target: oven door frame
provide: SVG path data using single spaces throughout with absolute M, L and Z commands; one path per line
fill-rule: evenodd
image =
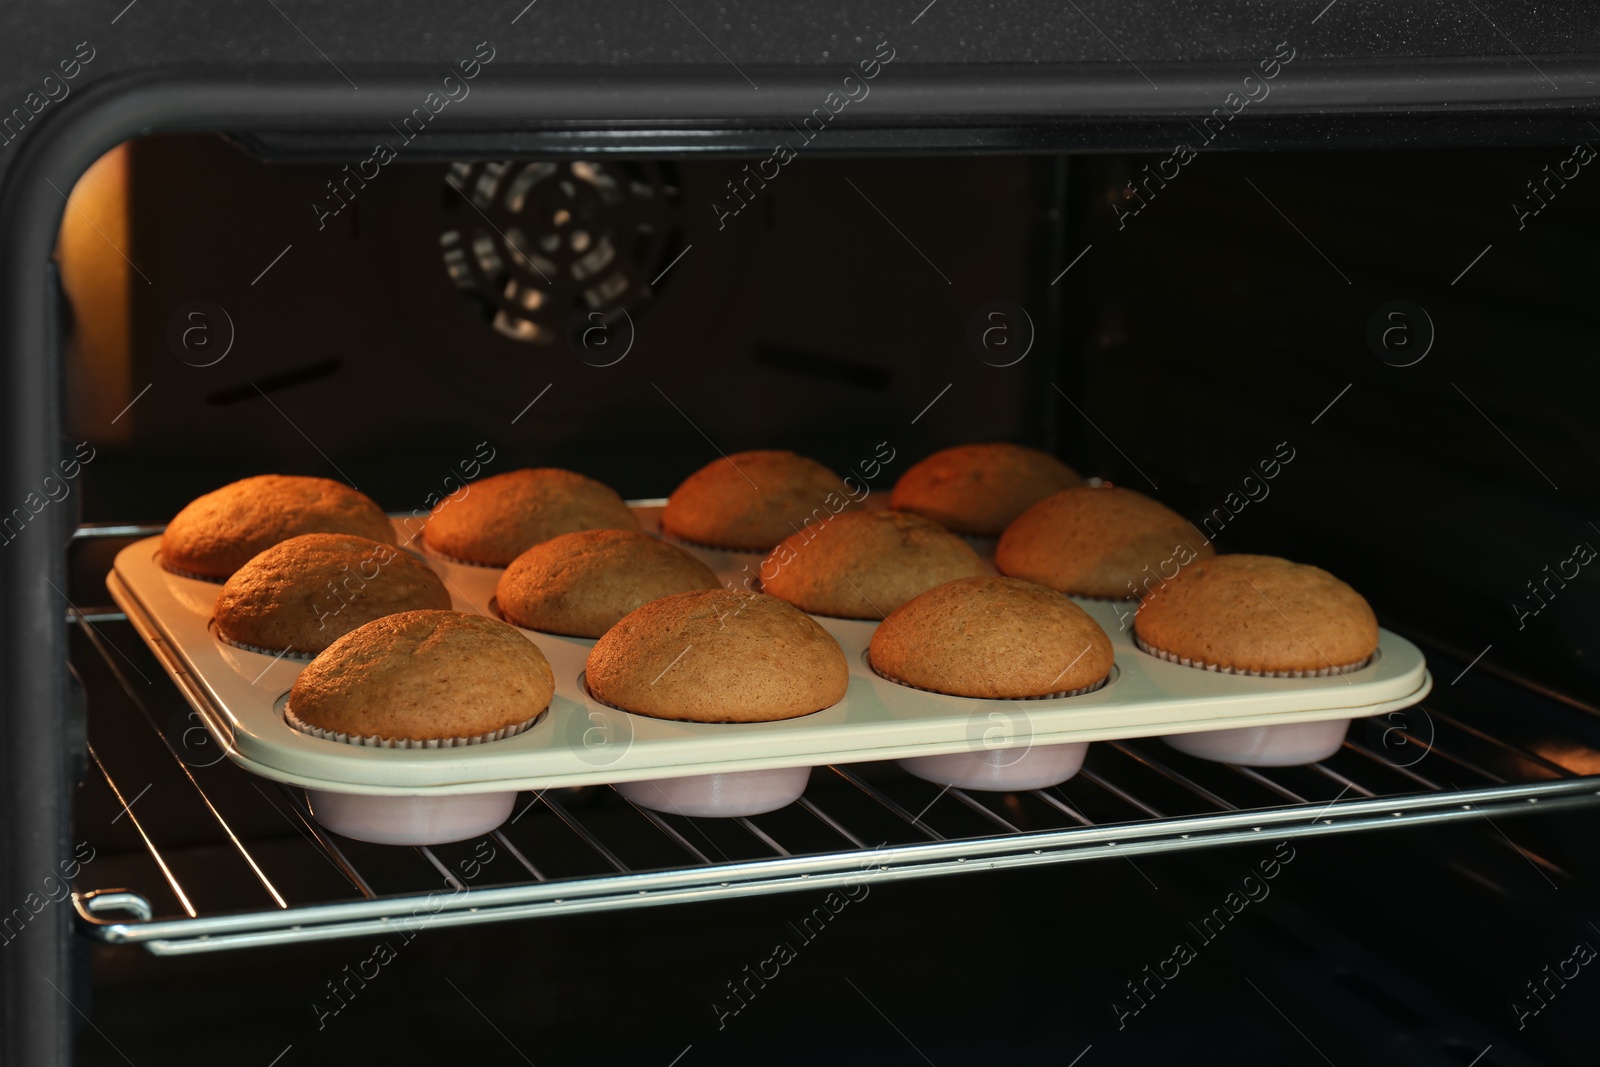
M 338 156 L 341 147 L 364 144 L 438 88 L 437 70 L 356 71 L 362 89 L 302 68 L 113 73 L 79 89 L 14 141 L 0 194 L 0 506 L 20 505 L 63 457 L 64 404 L 60 281 L 51 258 L 70 189 L 102 153 L 136 136 L 173 131 L 299 134 L 307 151 Z M 1158 95 L 1124 65 L 944 67 L 903 62 L 873 87 L 873 104 L 842 114 L 818 152 L 832 155 L 1169 149 L 1191 118 L 1207 116 L 1250 72 L 1240 64 L 1150 64 L 1144 72 L 1164 83 Z M 487 144 L 499 155 L 663 155 L 767 153 L 794 116 L 807 116 L 850 71 L 848 67 L 746 68 L 761 90 L 748 92 L 726 67 L 622 68 L 532 68 L 496 66 L 441 137 L 407 150 L 412 158 L 460 158 Z M 1507 57 L 1337 62 L 1306 60 L 1230 134 L 1227 148 L 1372 147 L 1387 143 L 1489 144 L 1548 143 L 1600 111 L 1600 56 L 1542 59 L 1557 88 Z M 71 851 L 71 793 L 83 767 L 83 696 L 67 669 L 67 627 L 27 622 L 0 628 L 0 713 L 8 736 L 0 760 L 0 897 L 9 915 Z M 0 954 L 0 1065 L 66 1062 L 75 1017 L 72 910 L 57 906 L 24 927 Z M 70 617 L 65 561 L 76 518 L 65 504 L 48 504 L 0 553 L 0 605 L 9 621 Z

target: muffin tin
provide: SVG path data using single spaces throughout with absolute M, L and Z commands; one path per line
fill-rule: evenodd
M 1407 707 L 1425 698 L 1432 684 L 1420 649 L 1400 636 L 1381 630 L 1379 652 L 1368 666 L 1340 677 L 1288 679 L 1239 677 L 1166 663 L 1134 647 L 1129 608 L 1109 601 L 1077 600 L 1112 637 L 1117 663 L 1109 684 L 1080 696 L 1020 701 L 961 698 L 904 687 L 875 675 L 865 657 L 875 622 L 817 617 L 845 650 L 852 674 L 844 701 L 814 715 L 763 724 L 705 724 L 660 720 L 619 712 L 590 698 L 581 676 L 592 641 L 523 631 L 550 659 L 557 688 L 547 714 L 530 729 L 501 741 L 459 749 L 383 749 L 339 744 L 296 732 L 282 720 L 282 701 L 306 661 L 248 651 L 219 642 L 209 625 L 218 584 L 171 574 L 160 566 L 158 536 L 133 543 L 118 554 L 107 587 L 231 760 L 255 774 L 308 789 L 315 816 L 338 834 L 386 843 L 432 844 L 474 836 L 500 824 L 518 791 L 595 784 L 616 784 L 633 802 L 685 814 L 750 814 L 787 804 L 804 790 L 807 768 L 833 763 L 915 759 L 917 773 L 971 782 L 973 788 L 1028 788 L 1017 775 L 1038 774 L 1050 748 L 1104 739 L 1186 735 L 1174 744 L 1209 758 L 1246 758 L 1266 740 L 1266 761 L 1307 750 L 1292 735 L 1320 722 L 1322 746 L 1351 719 Z M 398 541 L 425 556 L 444 580 L 457 610 L 495 614 L 492 599 L 501 569 L 451 562 L 427 553 L 396 520 Z M 758 569 L 762 555 L 684 545 L 728 583 L 740 584 Z M 659 533 L 660 500 L 632 503 L 646 532 Z M 1069 759 L 1053 761 L 1069 774 L 1077 768 Z M 947 755 L 963 766 L 940 769 Z

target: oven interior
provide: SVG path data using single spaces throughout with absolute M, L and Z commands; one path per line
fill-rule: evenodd
M 79 873 L 79 1062 L 329 1061 L 352 1053 L 476 1057 L 486 1062 L 951 1063 L 1167 1062 L 1205 1047 L 1232 1061 L 1505 1064 L 1585 1063 L 1582 989 L 1536 985 L 1581 942 L 1600 943 L 1588 806 L 1600 793 L 1592 573 L 1560 576 L 1577 545 L 1600 543 L 1592 301 L 1600 243 L 1600 188 L 1572 169 L 1573 148 L 1201 154 L 1173 174 L 1166 154 L 813 156 L 752 182 L 754 159 L 710 155 L 399 161 L 352 182 L 346 160 L 212 134 L 136 139 L 103 158 L 78 185 L 58 245 L 69 446 L 85 461 L 66 487 L 79 516 L 64 607 L 85 714 L 74 832 L 96 855 Z M 848 471 L 885 442 L 894 451 L 872 491 L 936 448 L 989 439 L 1045 446 L 1082 472 L 1147 492 L 1206 527 L 1221 552 L 1264 552 L 1320 564 L 1361 590 L 1387 626 L 1425 648 L 1436 685 L 1431 698 L 1399 718 L 1357 721 L 1339 755 L 1314 767 L 1259 771 L 1196 761 L 1151 740 L 1095 744 L 1086 771 L 1052 795 L 943 793 L 884 764 L 818 771 L 804 806 L 736 822 L 647 817 L 604 787 L 523 799 L 517 823 L 482 841 L 411 850 L 333 839 L 308 818 L 302 797 L 222 760 L 103 586 L 114 553 L 205 490 L 257 472 L 318 474 L 350 481 L 396 514 L 427 510 L 487 448 L 486 474 L 539 464 L 581 470 L 632 498 L 659 497 L 720 452 L 779 446 Z M 938 863 L 899 862 L 849 909 L 809 921 L 821 894 L 797 883 L 732 893 L 714 876 L 628 901 L 630 875 L 936 845 Z M 570 882 L 574 899 L 403 935 L 341 919 L 339 910 L 437 891 Z M 103 925 L 262 914 L 328 904 L 322 933 L 268 925 L 114 944 Z M 1283 880 L 1215 940 L 1187 931 L 1283 840 Z M 800 949 L 777 978 L 749 979 L 777 940 Z M 1149 981 L 1184 938 L 1200 948 L 1176 979 Z M 1259 464 L 1288 453 L 1278 477 L 1262 481 Z M 1029 861 L 1030 835 L 1061 833 Z

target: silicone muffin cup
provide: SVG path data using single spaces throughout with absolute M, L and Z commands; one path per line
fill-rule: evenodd
M 325 829 L 350 839 L 379 844 L 409 846 L 435 845 L 473 839 L 495 830 L 512 814 L 517 791 L 433 796 L 397 796 L 353 794 L 307 789 L 310 812 Z
M 812 768 L 801 766 L 616 783 L 614 787 L 624 798 L 639 806 L 663 813 L 699 817 L 742 817 L 774 811 L 798 800 L 807 786 Z
M 807 786 L 812 768 L 808 766 L 709 774 L 614 783 L 614 788 L 626 799 L 640 807 L 664 813 L 698 817 L 737 818 L 774 811 L 798 800 Z M 586 676 L 579 680 L 583 690 L 590 700 L 624 714 L 638 714 L 600 700 L 589 690 Z M 719 724 L 734 727 L 759 724 Z
M 1078 772 L 1086 756 L 1088 741 L 1045 745 L 1028 745 L 1010 748 L 984 748 L 932 756 L 902 758 L 896 761 L 901 768 L 914 776 L 939 785 L 968 789 L 1005 792 L 1044 788 L 1062 783 Z M 1109 683 L 1112 675 L 1090 685 L 1034 697 L 996 698 L 1023 701 L 1072 697 L 1097 691 Z M 929 693 L 938 691 L 910 684 L 883 673 L 874 666 L 873 671 L 888 682 Z
M 511 814 L 518 790 L 448 795 L 405 796 L 354 794 L 307 788 L 310 811 L 323 827 L 342 836 L 371 843 L 412 846 L 435 845 L 475 838 L 498 828 Z M 288 727 L 317 738 L 338 743 L 385 748 L 448 748 L 484 744 L 516 735 L 533 726 L 546 712 L 522 722 L 477 736 L 440 739 L 405 739 L 354 736 L 301 723 L 286 706 L 283 715 Z
M 1046 788 L 1067 781 L 1082 767 L 1089 745 L 1088 741 L 1006 749 L 1000 748 L 903 759 L 897 761 L 898 765 L 912 775 L 935 784 L 971 790 L 1009 792 Z
M 1290 766 L 1314 763 L 1331 757 L 1342 746 L 1351 718 L 1337 718 L 1315 722 L 1243 727 L 1169 735 L 1162 738 L 1169 746 L 1187 754 L 1212 761 L 1248 766 Z M 1176 655 L 1148 644 L 1135 634 L 1135 642 L 1140 650 L 1165 661 L 1188 668 L 1251 677 L 1286 678 L 1323 678 L 1344 674 L 1370 666 L 1376 659 L 1376 652 L 1355 664 L 1308 670 L 1270 672 L 1227 667 Z
M 1240 765 L 1270 767 L 1299 765 L 1318 762 L 1331 756 L 1342 746 L 1351 720 L 1346 718 L 1314 722 L 1246 727 L 1168 735 L 1162 739 L 1173 749 L 1204 759 Z

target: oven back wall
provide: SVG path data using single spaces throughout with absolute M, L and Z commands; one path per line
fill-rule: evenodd
M 393 162 L 367 183 L 338 163 L 263 163 L 219 137 L 166 136 L 130 144 L 130 257 L 149 282 L 133 274 L 131 373 L 104 388 L 125 390 L 124 443 L 105 438 L 87 471 L 86 519 L 163 521 L 195 495 L 232 479 L 269 470 L 344 476 L 394 511 L 422 508 L 476 458 L 487 474 L 527 465 L 569 466 L 611 483 L 626 496 L 659 496 L 718 453 L 756 447 L 792 447 L 847 473 L 886 441 L 897 457 L 874 485 L 886 489 L 900 468 L 953 438 L 1047 440 L 1043 378 L 1055 336 L 1044 262 L 1054 237 L 1053 162 L 1019 158 L 852 161 L 800 158 L 769 181 L 751 180 L 761 161 L 516 164 L 504 169 Z M 1001 299 L 1028 308 L 1037 337 L 1033 360 L 978 359 L 967 342 L 969 321 L 984 303 Z
M 1202 153 L 1177 169 L 1167 155 L 1083 157 L 1074 161 L 1069 248 L 1093 247 L 1068 276 L 1070 343 L 1083 383 L 1074 399 L 1095 423 L 1064 407 L 1060 429 L 1068 451 L 1090 470 L 1161 498 L 1194 521 L 1220 552 L 1263 552 L 1317 563 L 1360 589 L 1389 626 L 1453 646 L 1464 664 L 1488 649 L 1479 667 L 1517 671 L 1591 704 L 1600 688 L 1593 618 L 1600 591 L 1600 567 L 1581 562 L 1600 548 L 1600 440 L 1592 400 L 1600 388 L 1594 298 L 1600 267 L 1600 161 L 1577 139 L 1543 149 L 1445 152 Z M 1459 668 L 1435 680 L 1448 687 Z

